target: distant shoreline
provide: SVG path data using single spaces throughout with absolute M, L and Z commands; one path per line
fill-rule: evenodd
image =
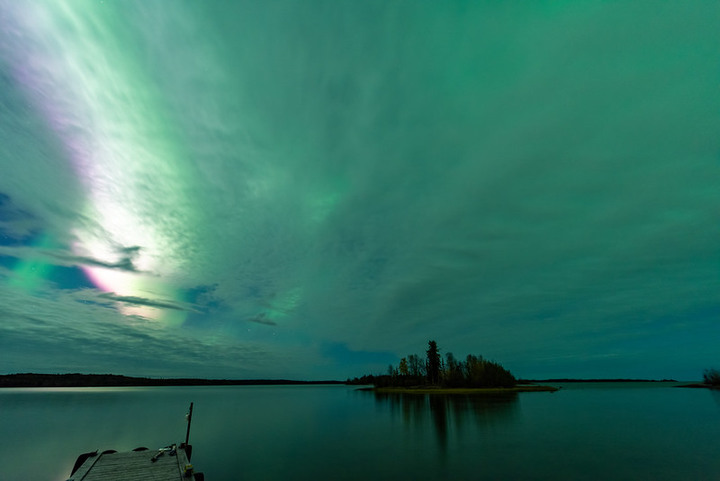
M 518 384 L 547 383 L 625 383 L 632 383 L 645 382 L 649 383 L 672 382 L 679 382 L 679 381 L 672 379 L 652 380 L 654 379 L 627 379 L 623 378 L 617 379 L 583 379 L 561 378 L 554 379 L 530 380 L 518 380 Z
M 318 385 L 327 384 L 336 385 L 355 384 L 344 381 L 332 380 L 311 381 L 282 379 L 214 379 L 192 378 L 158 378 L 138 377 L 110 374 L 82 374 L 78 373 L 60 374 L 19 373 L 0 375 L 0 388 L 39 388 L 62 387 L 123 387 L 198 386 L 242 386 L 265 385 Z M 429 387 L 407 388 L 374 388 L 378 392 L 444 393 L 471 393 L 553 391 L 558 389 L 550 386 L 537 386 L 537 384 L 558 383 L 634 383 L 641 382 L 646 383 L 679 382 L 672 379 L 655 380 L 641 379 L 580 379 L 559 378 L 555 379 L 531 380 L 518 380 L 518 385 L 513 388 L 437 388 Z M 689 383 L 680 387 L 712 387 L 701 383 Z
M 64 387 L 144 387 L 167 386 L 242 386 L 265 385 L 308 385 L 331 384 L 345 384 L 345 382 L 333 380 L 315 381 L 302 381 L 282 379 L 260 379 L 238 380 L 227 379 L 171 378 L 154 378 L 136 377 L 108 374 L 45 374 L 23 373 L 17 374 L 0 375 L 0 388 L 41 388 Z

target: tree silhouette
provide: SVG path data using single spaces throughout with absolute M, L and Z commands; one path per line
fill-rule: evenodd
M 440 357 L 436 342 L 432 340 L 428 342 L 429 347 L 427 351 L 427 378 L 429 383 L 433 385 L 438 385 L 440 381 Z
M 424 367 L 421 358 L 416 354 L 412 354 L 407 356 L 409 372 L 410 376 L 417 377 L 424 377 Z
M 407 376 L 409 373 L 408 364 L 406 358 L 402 358 L 400 362 L 398 370 L 399 370 L 399 374 L 403 376 Z
M 446 385 L 450 387 L 458 387 L 464 385 L 464 376 L 462 370 L 462 362 L 458 362 L 452 353 L 448 352 L 446 355 L 446 369 L 443 377 Z

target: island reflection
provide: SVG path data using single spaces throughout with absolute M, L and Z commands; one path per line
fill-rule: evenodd
M 406 425 L 422 429 L 429 421 L 432 425 L 439 446 L 443 451 L 447 448 L 449 432 L 453 430 L 462 435 L 464 430 L 473 428 L 480 433 L 487 432 L 499 426 L 513 421 L 519 414 L 518 393 L 510 393 L 474 395 L 470 394 L 416 394 L 380 392 L 369 390 L 363 392 L 373 395 L 377 404 L 389 408 L 392 416 L 400 415 Z

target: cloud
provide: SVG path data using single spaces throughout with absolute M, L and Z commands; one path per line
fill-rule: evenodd
M 142 298 L 131 296 L 121 296 L 111 293 L 104 293 L 96 296 L 99 299 L 105 299 L 121 303 L 165 309 L 194 312 L 201 312 L 188 304 L 164 300 L 158 300 Z
M 0 246 L 20 246 L 29 244 L 36 240 L 40 235 L 44 226 L 41 220 L 29 212 L 16 205 L 9 196 L 0 192 Z
M 106 262 L 88 257 L 56 252 L 51 255 L 63 261 L 67 261 L 79 265 L 86 265 L 102 267 L 110 269 L 114 269 L 131 272 L 140 272 L 134 264 L 134 260 L 142 248 L 138 246 L 128 247 L 129 248 L 122 247 L 117 249 L 118 259 L 116 262 Z
M 300 377 L 303 371 L 290 367 L 287 356 L 273 351 L 272 346 L 259 342 L 239 342 L 231 337 L 211 336 L 192 329 L 176 329 L 140 318 L 121 315 L 118 311 L 96 303 L 85 303 L 78 310 L 78 300 L 87 298 L 88 292 L 72 292 L 44 291 L 41 296 L 3 289 L 0 293 L 0 316 L 4 320 L 0 329 L 0 342 L 3 362 L 8 372 L 30 371 L 41 372 L 121 372 L 131 375 L 176 376 L 197 375 L 211 377 L 281 377 L 284 371 Z M 311 352 L 301 354 L 297 348 L 290 348 L 291 355 L 307 357 Z M 30 302 L 33 306 L 30 312 L 27 307 Z
M 88 257 L 76 255 L 62 248 L 52 249 L 27 245 L 21 246 L 0 246 L 0 255 L 8 256 L 20 259 L 35 258 L 41 259 L 53 265 L 69 267 L 78 266 L 94 266 L 130 272 L 138 272 L 133 263 L 132 257 L 125 256 L 116 262 L 106 262 Z
M 261 313 L 254 317 L 247 319 L 248 322 L 252 322 L 260 324 L 275 326 L 277 325 L 277 323 L 269 319 L 267 313 Z

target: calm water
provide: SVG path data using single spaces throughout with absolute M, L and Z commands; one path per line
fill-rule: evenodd
M 513 479 L 561 480 L 595 479 L 632 480 L 720 479 L 720 393 L 701 389 L 677 389 L 668 384 L 566 385 L 558 393 L 529 393 L 500 397 L 381 396 L 341 386 L 140 388 L 18 390 L 0 390 L 0 480 L 66 480 L 78 454 L 98 448 L 124 450 L 143 445 L 154 448 L 185 439 L 184 415 L 191 400 L 196 403 L 190 442 L 194 445 L 193 461 L 209 481 L 255 480 L 480 479 L 504 480 Z

